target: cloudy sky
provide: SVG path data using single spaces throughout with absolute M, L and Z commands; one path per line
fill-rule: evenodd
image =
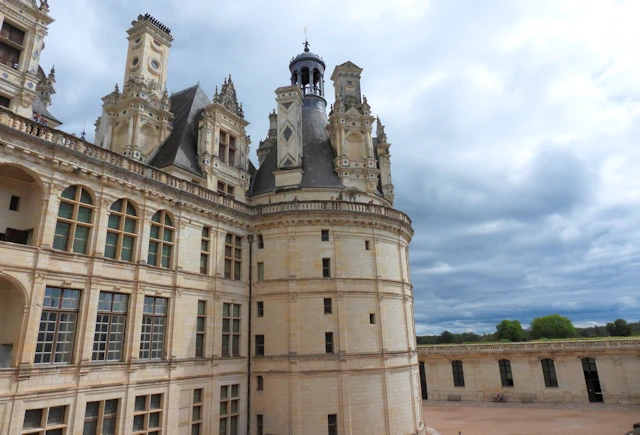
M 416 233 L 410 248 L 418 334 L 467 331 L 488 332 L 503 318 L 516 318 L 526 324 L 535 316 L 557 313 L 570 317 L 579 327 L 623 317 L 630 321 L 640 320 L 640 56 L 638 52 L 640 1 L 526 1 L 328 0 L 316 1 L 108 0 L 49 0 L 53 18 L 41 64 L 47 72 L 55 63 L 58 88 L 50 111 L 65 122 L 64 131 L 80 133 L 86 119 L 89 138 L 101 106 L 100 98 L 122 83 L 127 44 L 126 31 L 139 13 L 149 12 L 170 28 L 175 39 L 170 56 L 168 88 L 175 92 L 198 82 L 209 95 L 231 73 L 244 108 L 255 150 L 268 129 L 267 115 L 275 106 L 273 89 L 288 83 L 288 61 L 301 51 L 306 25 L 312 50 L 324 57 L 330 74 L 334 66 L 349 59 L 364 69 L 362 91 L 383 121 L 390 141 L 397 207 L 411 215 Z

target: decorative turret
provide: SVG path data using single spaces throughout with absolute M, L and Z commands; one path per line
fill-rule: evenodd
M 305 96 L 312 95 L 323 98 L 324 96 L 324 78 L 325 64 L 321 57 L 314 53 L 310 52 L 309 48 L 310 44 L 305 39 L 304 46 L 304 52 L 292 59 L 289 66 L 291 73 L 291 85 L 298 85 Z
M 336 155 L 334 162 L 335 171 L 345 185 L 372 194 L 378 193 L 378 175 L 380 174 L 373 146 L 372 129 L 374 119 L 371 115 L 371 109 L 366 98 L 361 95 L 360 80 L 361 69 L 350 61 L 336 67 L 331 77 L 334 82 L 335 96 L 335 101 L 329 116 L 329 130 Z
M 269 128 L 268 133 L 266 139 L 260 142 L 257 151 L 258 161 L 261 166 L 271 149 L 277 144 L 277 115 L 275 110 L 269 114 Z
M 212 103 L 204 108 L 198 124 L 198 162 L 200 169 L 207 179 L 207 186 L 211 189 L 243 201 L 245 193 L 249 186 L 250 178 L 248 171 L 248 161 L 250 138 L 246 133 L 246 128 L 249 124 L 244 118 L 242 104 L 238 102 L 235 88 L 231 77 L 225 78 L 220 90 L 216 89 Z
M 49 9 L 45 1 L 38 6 L 34 0 L 14 1 L 0 1 L 0 52 L 2 52 L 0 68 L 0 105 L 7 107 L 16 114 L 29 118 L 33 116 L 33 103 L 38 94 L 36 90 L 39 83 L 38 73 L 40 56 L 44 46 L 44 39 L 47 34 L 47 26 L 54 21 L 48 14 Z
M 146 13 L 132 22 L 132 27 L 127 31 L 129 43 L 122 94 L 118 89 L 103 98 L 103 113 L 96 125 L 96 144 L 141 161 L 147 161 L 170 134 L 173 115 L 170 110 L 170 100 L 166 87 L 166 79 L 169 51 L 173 39 L 168 28 Z
M 392 183 L 391 170 L 390 155 L 389 151 L 390 145 L 387 141 L 387 136 L 384 130 L 384 126 L 381 122 L 379 117 L 377 117 L 376 132 L 376 150 L 378 159 L 378 163 L 380 171 L 380 183 L 384 197 L 393 204 L 394 198 L 394 187 Z
M 36 88 L 36 92 L 39 96 L 45 108 L 48 108 L 51 104 L 52 100 L 51 96 L 56 93 L 54 86 L 56 82 L 55 75 L 55 67 L 52 68 L 48 76 L 44 76 L 44 73 L 43 73 L 39 83 Z

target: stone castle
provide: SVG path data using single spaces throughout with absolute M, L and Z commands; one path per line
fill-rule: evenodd
M 198 84 L 170 95 L 166 88 L 172 37 L 170 29 L 148 14 L 138 16 L 129 29 L 124 82 L 103 98 L 94 144 L 56 129 L 62 123 L 49 112 L 55 90 L 55 70 L 46 75 L 38 60 L 51 18 L 46 0 L 4 0 L 0 10 L 0 435 L 35 434 L 424 434 L 408 245 L 413 233 L 409 217 L 393 208 L 394 193 L 390 165 L 390 143 L 361 91 L 361 68 L 349 61 L 333 68 L 334 101 L 327 116 L 325 62 L 306 45 L 303 52 L 292 59 L 282 87 L 275 90 L 275 110 L 269 114 L 269 130 L 257 149 L 259 168 L 252 164 L 244 114 L 231 76 L 209 95 Z

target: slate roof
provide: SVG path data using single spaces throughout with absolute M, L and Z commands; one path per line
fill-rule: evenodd
M 198 84 L 171 95 L 171 111 L 174 115 L 173 131 L 149 162 L 150 165 L 160 168 L 172 165 L 185 170 L 198 176 L 203 177 L 198 161 L 197 150 L 199 116 L 203 109 L 212 103 Z
M 303 153 L 302 166 L 303 174 L 300 186 L 302 188 L 320 187 L 339 188 L 345 187 L 334 170 L 333 161 L 335 154 L 330 142 L 329 134 L 325 128 L 328 122 L 326 113 L 317 106 L 315 107 L 305 104 L 302 110 L 302 121 Z M 252 196 L 275 191 L 275 179 L 273 172 L 277 170 L 277 147 L 273 147 L 256 173 L 252 178 L 252 183 L 248 195 Z
M 33 100 L 32 107 L 32 111 L 41 115 L 48 119 L 61 124 L 63 123 L 53 116 L 46 108 L 38 95 L 37 94 Z

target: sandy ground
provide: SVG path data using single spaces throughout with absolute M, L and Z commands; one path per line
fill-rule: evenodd
M 459 430 L 465 435 L 623 435 L 632 429 L 633 424 L 640 421 L 640 405 L 586 404 L 582 405 L 570 404 L 531 404 L 509 403 L 505 404 L 462 402 L 437 402 L 425 401 L 424 406 L 424 417 L 426 425 L 434 429 L 433 435 L 457 435 Z

